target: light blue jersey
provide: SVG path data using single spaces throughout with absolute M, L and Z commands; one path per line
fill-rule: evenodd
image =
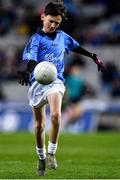
M 58 79 L 62 80 L 63 83 L 64 81 L 63 73 L 64 69 L 64 53 L 66 52 L 68 53 L 79 46 L 79 43 L 76 41 L 70 36 L 64 32 L 59 30 L 57 31 L 56 32 L 56 36 L 53 38 L 52 38 L 48 36 L 44 33 L 40 32 L 41 33 L 35 33 L 29 40 L 25 47 L 23 54 L 23 61 L 28 62 L 29 60 L 33 60 L 37 62 L 38 63 L 43 61 L 47 61 L 51 62 L 56 66 L 58 73 Z M 35 81 L 33 72 L 30 77 L 30 80 L 31 84 Z

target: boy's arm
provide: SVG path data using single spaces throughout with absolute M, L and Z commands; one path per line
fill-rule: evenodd
M 103 62 L 99 59 L 95 53 L 92 53 L 86 50 L 79 46 L 77 48 L 73 49 L 73 52 L 86 56 L 90 57 L 97 65 L 98 69 L 98 71 L 101 71 L 102 72 L 106 70 L 106 67 Z
M 21 71 L 17 71 L 17 74 L 19 74 L 19 83 L 22 85 L 26 85 L 26 87 L 29 83 L 30 84 L 29 78 L 29 74 L 33 72 L 34 69 L 37 64 L 37 62 L 33 60 L 30 60 L 27 64 L 27 66 L 25 70 Z
M 40 39 L 40 36 L 36 33 L 32 35 L 28 41 L 24 49 L 23 54 L 23 58 L 22 58 L 25 63 L 24 69 L 21 72 L 21 70 L 17 72 L 19 75 L 19 83 L 22 85 L 26 85 L 26 87 L 29 83 L 30 84 L 29 78 L 29 74 L 33 72 L 34 69 L 37 64 L 37 61 L 38 51 L 41 37 Z
M 37 64 L 37 62 L 33 60 L 30 60 L 27 65 L 27 71 L 30 73 L 32 73 L 34 69 Z

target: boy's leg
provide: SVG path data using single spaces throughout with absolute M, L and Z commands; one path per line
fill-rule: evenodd
M 45 175 L 46 165 L 46 157 L 45 142 L 45 125 L 46 119 L 45 110 L 45 106 L 43 107 L 33 108 L 34 122 L 35 139 L 36 141 L 36 150 L 39 158 L 38 159 L 37 169 L 37 173 L 39 176 L 44 175 Z
M 59 93 L 55 93 L 48 95 L 48 97 L 47 97 L 50 108 L 50 115 L 51 119 L 50 126 L 49 138 L 48 151 L 48 166 L 49 168 L 56 169 L 57 167 L 57 162 L 55 156 L 55 155 L 57 148 L 58 140 L 59 136 L 59 132 L 61 123 L 61 109 L 62 99 L 62 95 Z

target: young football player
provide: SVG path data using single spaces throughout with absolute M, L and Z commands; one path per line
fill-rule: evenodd
M 66 8 L 61 4 L 50 3 L 46 5 L 44 12 L 41 16 L 41 19 L 43 23 L 43 27 L 36 32 L 29 40 L 25 47 L 23 54 L 23 62 L 27 63 L 27 67 L 25 71 L 19 72 L 20 76 L 20 85 L 30 85 L 28 94 L 29 98 L 29 103 L 32 108 L 33 113 L 34 117 L 34 126 L 36 145 L 36 151 L 38 155 L 37 172 L 38 175 L 41 176 L 45 175 L 46 171 L 46 158 L 49 169 L 56 169 L 58 165 L 57 161 L 55 156 L 58 144 L 60 126 L 61 122 L 61 108 L 62 100 L 65 90 L 63 73 L 64 71 L 64 52 L 70 53 L 72 51 L 82 55 L 87 56 L 93 60 L 97 65 L 99 71 L 104 71 L 106 67 L 98 58 L 96 54 L 89 52 L 81 47 L 77 41 L 67 34 L 61 30 L 57 30 L 62 20 L 66 18 Z M 40 84 L 35 80 L 34 75 L 34 69 L 37 64 L 43 61 L 47 61 L 51 62 L 56 66 L 57 70 L 57 79 L 52 83 L 48 85 L 44 85 Z M 46 157 L 45 136 L 45 125 L 46 121 L 45 106 L 48 103 L 50 107 L 50 116 L 51 120 L 50 124 L 49 139 L 47 154 L 47 159 Z

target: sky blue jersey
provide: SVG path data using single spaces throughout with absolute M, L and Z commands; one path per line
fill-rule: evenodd
M 57 30 L 54 38 L 52 38 L 48 36 L 44 33 L 42 33 L 42 31 L 39 33 L 35 33 L 29 40 L 25 47 L 23 54 L 23 61 L 27 62 L 31 60 L 33 60 L 37 62 L 38 63 L 43 61 L 47 61 L 51 62 L 55 65 L 57 69 L 58 75 L 57 77 L 64 82 L 63 72 L 64 70 L 64 53 L 66 52 L 68 53 L 79 46 L 79 43 L 70 36 L 64 32 L 60 30 Z M 30 80 L 31 84 L 35 81 L 33 71 L 30 76 Z

